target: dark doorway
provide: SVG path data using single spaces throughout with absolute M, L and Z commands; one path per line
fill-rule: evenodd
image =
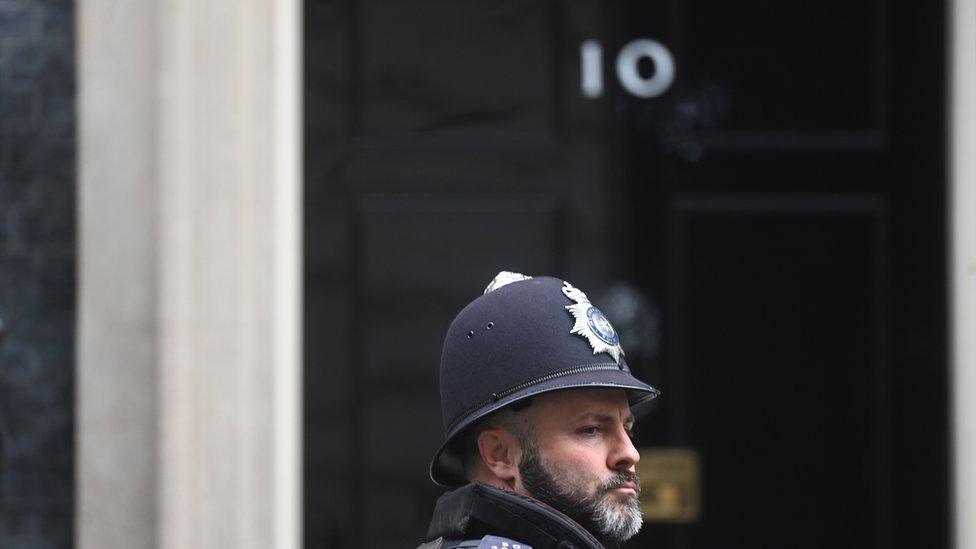
M 879 1 L 710 3 L 683 1 L 629 4 L 627 36 L 658 36 L 672 47 L 681 73 L 669 95 L 655 100 L 627 100 L 630 180 L 634 196 L 637 278 L 664 303 L 665 344 L 661 385 L 669 390 L 651 438 L 697 449 L 702 458 L 702 509 L 697 521 L 686 525 L 651 524 L 638 543 L 662 547 L 946 547 L 948 530 L 945 315 L 945 191 L 943 157 L 943 6 L 927 3 L 923 12 Z
M 701 508 L 691 522 L 651 522 L 629 547 L 948 547 L 945 289 L 944 62 L 942 2 L 926 3 L 920 12 L 878 1 L 741 3 L 552 1 L 491 3 L 457 0 L 417 4 L 385 0 L 307 0 L 305 7 L 305 243 L 305 547 L 414 546 L 422 540 L 438 490 L 427 478 L 427 460 L 442 438 L 436 377 L 442 337 L 453 315 L 501 269 L 561 275 L 607 301 L 635 295 L 643 312 L 621 329 L 633 370 L 665 392 L 658 406 L 638 427 L 640 447 L 690 447 L 701 459 Z M 640 37 L 659 41 L 673 54 L 677 78 L 664 94 L 636 99 L 621 87 L 614 73 L 614 58 L 624 45 Z M 590 99 L 581 92 L 580 46 L 589 39 L 601 44 L 603 96 Z M 653 75 L 654 64 L 640 64 L 641 75 Z

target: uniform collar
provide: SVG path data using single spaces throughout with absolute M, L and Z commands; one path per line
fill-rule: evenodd
M 477 539 L 487 535 L 506 536 L 524 543 L 536 549 L 554 549 L 562 543 L 568 543 L 578 549 L 603 549 L 603 545 L 590 533 L 577 523 L 562 513 L 537 500 L 480 483 L 469 484 L 445 494 L 438 500 L 426 539 Z

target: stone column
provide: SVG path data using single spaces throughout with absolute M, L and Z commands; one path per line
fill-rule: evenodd
M 949 234 L 951 250 L 950 283 L 950 301 L 952 340 L 952 367 L 953 475 L 953 527 L 954 547 L 961 549 L 976 547 L 976 0 L 954 0 L 949 4 L 947 25 L 950 31 L 948 54 L 950 65 L 950 96 L 948 117 L 950 157 L 950 219 Z
M 300 138 L 299 85 L 300 3 L 295 0 L 81 0 L 78 13 L 79 83 L 80 262 L 77 418 L 77 540 L 80 548 L 298 547 L 300 529 Z

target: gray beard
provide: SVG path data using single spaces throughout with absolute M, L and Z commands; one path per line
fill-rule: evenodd
M 643 521 L 637 497 L 627 497 L 621 502 L 608 491 L 627 482 L 635 484 L 640 495 L 640 481 L 636 474 L 628 472 L 617 472 L 597 488 L 594 494 L 581 493 L 584 488 L 581 483 L 568 490 L 563 488 L 543 463 L 537 447 L 533 444 L 523 445 L 524 450 L 519 466 L 523 486 L 536 498 L 570 517 L 601 540 L 621 543 L 634 536 L 641 529 Z

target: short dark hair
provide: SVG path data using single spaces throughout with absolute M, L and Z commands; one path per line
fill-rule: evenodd
M 485 430 L 491 428 L 502 428 L 516 436 L 521 446 L 525 448 L 531 445 L 534 440 L 534 427 L 531 415 L 522 412 L 531 405 L 533 399 L 529 398 L 517 402 L 503 408 L 489 415 L 475 423 L 460 438 L 460 454 L 465 475 L 469 481 L 474 477 L 481 459 L 477 441 L 480 434 Z

